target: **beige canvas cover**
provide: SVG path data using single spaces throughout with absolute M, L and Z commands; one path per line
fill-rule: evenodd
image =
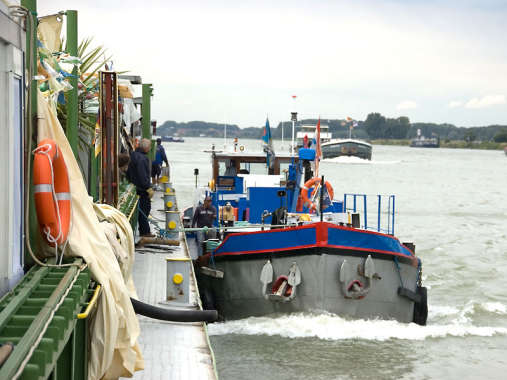
M 56 52 L 60 51 L 60 46 L 61 42 L 60 37 L 63 21 L 63 15 L 53 15 L 42 17 L 38 19 L 38 27 L 37 25 L 39 39 L 44 46 L 51 52 Z
M 104 379 L 115 379 L 119 377 L 131 377 L 135 371 L 144 368 L 144 361 L 137 342 L 140 332 L 139 324 L 129 297 L 136 297 L 135 290 L 131 274 L 134 257 L 134 243 L 132 239 L 132 231 L 125 218 L 120 216 L 120 212 L 109 206 L 96 206 L 100 219 L 109 222 L 104 224 L 100 222 L 86 188 L 79 168 L 63 130 L 56 116 L 40 91 L 38 97 L 38 141 L 47 138 L 53 139 L 61 149 L 67 166 L 70 182 L 72 209 L 72 225 L 68 240 L 67 255 L 83 257 L 88 264 L 94 279 L 102 285 L 103 289 L 95 312 L 90 323 L 90 337 L 91 341 L 89 357 L 88 376 L 89 380 Z M 113 247 L 106 234 L 112 239 L 114 232 L 110 224 L 113 223 L 121 243 Z M 121 267 L 116 256 L 120 256 Z

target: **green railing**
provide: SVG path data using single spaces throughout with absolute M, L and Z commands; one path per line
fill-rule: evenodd
M 120 184 L 120 192 L 118 204 L 118 209 L 125 215 L 126 215 L 134 231 L 137 225 L 137 219 L 138 211 L 137 207 L 138 197 L 136 193 L 136 189 L 134 185 L 126 182 Z

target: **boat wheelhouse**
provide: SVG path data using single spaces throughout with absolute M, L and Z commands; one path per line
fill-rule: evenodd
M 298 148 L 304 146 L 304 142 L 305 138 L 310 142 L 316 138 L 316 124 L 310 124 L 306 123 L 301 125 L 299 130 L 296 135 L 297 145 Z M 320 135 L 321 143 L 325 143 L 331 140 L 333 134 L 329 130 L 329 126 L 326 124 L 321 122 L 320 126 L 321 130 Z

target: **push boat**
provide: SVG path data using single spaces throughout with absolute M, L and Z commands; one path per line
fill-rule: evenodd
M 436 148 L 440 147 L 440 141 L 439 137 L 433 134 L 430 138 L 423 136 L 420 129 L 417 129 L 417 136 L 413 139 L 412 139 L 410 143 L 410 147 L 429 148 Z
M 332 185 L 323 178 L 313 176 L 311 163 L 315 160 L 315 150 L 300 148 L 297 156 L 281 155 L 269 158 L 263 153 L 232 153 L 211 151 L 212 178 L 207 187 L 197 189 L 197 200 L 210 195 L 218 213 L 213 229 L 218 231 L 218 238 L 205 240 L 203 244 L 203 254 L 194 261 L 203 307 L 217 310 L 221 319 L 225 320 L 272 314 L 311 311 L 323 311 L 346 317 L 392 319 L 402 322 L 425 325 L 427 316 L 427 291 L 422 285 L 422 262 L 415 254 L 415 244 L 400 242 L 394 235 L 395 213 L 395 196 L 355 194 L 344 194 L 342 199 L 334 198 Z M 184 211 L 184 222 L 188 228 L 197 203 Z M 223 221 L 224 207 L 234 207 L 234 221 Z M 225 170 L 232 165 L 236 170 L 234 175 L 225 175 Z M 187 229 L 187 241 L 192 242 L 193 229 Z M 192 255 L 197 256 L 195 243 Z
M 372 145 L 364 141 L 350 138 L 346 139 L 334 139 L 326 143 L 322 143 L 322 152 L 324 158 L 332 158 L 344 156 L 351 157 L 356 157 L 367 160 L 371 160 L 372 154 Z
M 321 146 L 323 158 L 327 159 L 339 157 L 357 157 L 366 160 L 371 160 L 372 154 L 372 145 L 365 141 L 352 138 L 352 128 L 349 126 L 349 134 L 348 138 L 332 139 L 332 133 L 328 131 L 329 127 L 325 124 L 321 124 Z M 302 147 L 304 138 L 311 140 L 315 138 L 315 133 L 316 125 L 302 124 L 300 131 L 297 132 L 298 146 Z
M 176 142 L 183 143 L 184 141 L 185 140 L 181 137 L 177 136 L 161 136 L 161 141 L 166 142 Z

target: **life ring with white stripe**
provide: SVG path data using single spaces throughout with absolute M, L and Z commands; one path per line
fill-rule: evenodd
M 43 139 L 34 151 L 34 161 L 33 174 L 35 205 L 37 213 L 37 218 L 41 232 L 46 242 L 53 247 L 61 245 L 65 243 L 67 239 L 69 231 L 71 218 L 71 199 L 69 178 L 66 164 L 62 153 L 60 149 L 52 139 Z
M 308 207 L 310 211 L 316 210 L 316 205 L 309 199 L 308 194 L 309 189 L 314 187 L 322 182 L 320 177 L 314 177 L 306 182 L 301 190 L 300 196 L 304 205 Z M 334 191 L 331 185 L 328 181 L 324 182 L 331 200 L 334 198 Z M 313 197 L 314 193 L 316 192 L 317 188 L 315 188 L 312 192 L 311 196 Z

